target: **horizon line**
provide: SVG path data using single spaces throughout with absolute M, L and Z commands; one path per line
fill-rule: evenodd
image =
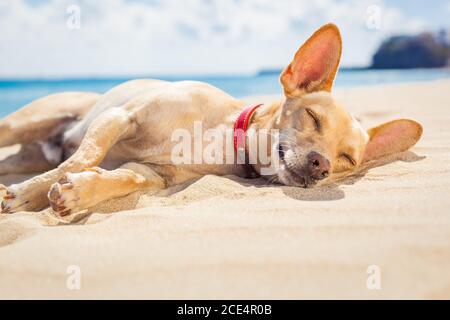
M 91 75 L 87 74 L 81 75 L 21 75 L 10 75 L 0 76 L 0 82 L 11 81 L 21 81 L 25 80 L 44 81 L 73 80 L 114 80 L 129 79 L 152 78 L 165 78 L 169 79 L 174 78 L 220 78 L 245 77 L 252 77 L 275 73 L 281 73 L 284 68 L 280 67 L 268 67 L 266 68 L 262 68 L 254 72 L 242 73 L 219 73 L 183 73 L 177 74 L 173 73 L 161 74 L 125 74 L 121 75 L 117 74 L 107 75 L 108 74 Z M 344 66 L 339 68 L 341 71 L 366 70 L 370 68 L 369 66 Z

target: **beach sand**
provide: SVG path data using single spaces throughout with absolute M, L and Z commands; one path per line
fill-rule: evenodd
M 251 181 L 230 177 L 207 176 L 193 183 L 158 194 L 135 194 L 98 206 L 93 214 L 72 217 L 74 224 L 56 220 L 49 212 L 6 215 L 0 216 L 0 298 L 76 299 L 80 298 L 205 299 L 251 298 L 257 299 L 350 298 L 362 299 L 399 298 L 450 298 L 450 80 L 434 82 L 337 90 L 335 94 L 362 122 L 364 127 L 401 117 L 416 119 L 424 125 L 424 137 L 411 151 L 375 163 L 341 183 L 317 189 L 307 190 L 298 188 L 267 186 L 260 180 Z M 69 266 L 79 266 L 81 273 L 81 290 L 69 290 L 67 286 Z M 381 271 L 381 290 L 371 290 L 367 288 L 368 268 L 374 265 Z M 0 177 L 0 183 L 6 184 L 22 180 L 25 176 Z M 15 151 L 17 146 L 0 150 L 1 157 Z M 250 100 L 261 102 L 262 98 L 255 97 Z

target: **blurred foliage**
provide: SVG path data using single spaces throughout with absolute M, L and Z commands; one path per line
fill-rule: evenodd
M 442 31 L 439 34 L 425 33 L 415 36 L 394 36 L 383 42 L 373 58 L 372 69 L 398 69 L 421 68 L 438 68 L 447 66 L 450 60 L 450 44 L 446 32 Z

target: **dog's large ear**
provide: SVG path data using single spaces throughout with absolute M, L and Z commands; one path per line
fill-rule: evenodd
M 412 120 L 401 119 L 392 121 L 371 129 L 368 132 L 370 139 L 366 147 L 365 153 L 363 161 L 368 161 L 380 158 L 389 155 L 405 151 L 409 149 L 419 141 L 423 132 L 422 126 L 418 123 Z
M 280 80 L 284 88 L 285 96 L 290 97 L 299 96 L 306 93 L 317 91 L 331 91 L 334 79 L 338 69 L 342 51 L 342 40 L 339 30 L 335 24 L 327 24 L 314 33 L 297 52 L 291 64 L 282 72 Z

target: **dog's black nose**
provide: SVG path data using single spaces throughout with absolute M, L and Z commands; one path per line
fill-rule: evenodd
M 324 157 L 318 153 L 316 152 L 311 152 L 308 156 L 308 169 L 310 177 L 316 180 L 320 180 L 324 179 L 328 177 L 330 173 L 330 162 Z
M 283 162 L 285 157 L 285 152 L 282 145 L 280 144 L 279 143 L 278 148 L 279 157 Z

